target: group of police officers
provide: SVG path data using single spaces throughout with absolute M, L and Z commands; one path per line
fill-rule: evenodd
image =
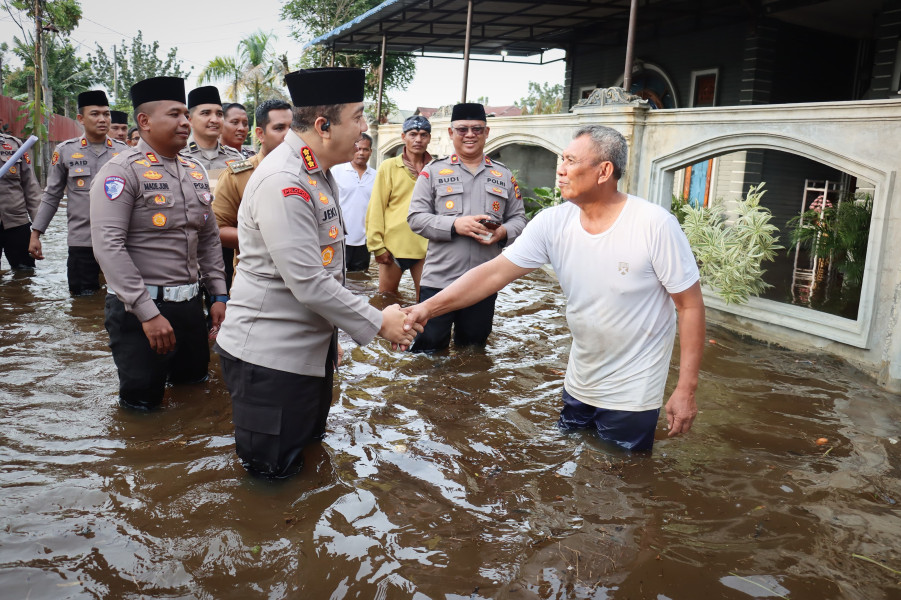
M 447 347 L 453 326 L 456 344 L 485 344 L 490 331 L 495 298 L 422 325 L 405 326 L 405 315 L 397 304 L 380 311 L 345 288 L 345 228 L 332 167 L 350 160 L 367 125 L 363 112 L 364 73 L 361 69 L 327 68 L 295 71 L 284 78 L 294 107 L 280 100 L 263 101 L 256 112 L 261 151 L 250 158 L 219 141 L 224 111 L 215 86 L 198 87 L 186 95 L 182 78 L 156 77 L 136 83 L 130 91 L 138 137 L 126 144 L 127 119 L 111 110 L 103 91 L 87 91 L 78 96 L 78 116 L 85 134 L 57 146 L 42 196 L 26 152 L 0 179 L 0 243 L 13 269 L 34 269 L 34 259 L 43 259 L 41 240 L 63 197 L 67 196 L 69 288 L 75 296 L 100 290 L 99 271 L 106 279 L 105 323 L 119 378 L 119 404 L 144 411 L 160 406 L 167 383 L 203 381 L 207 376 L 212 338 L 232 401 L 237 454 L 248 471 L 269 477 L 286 477 L 302 467 L 302 449 L 324 435 L 332 396 L 333 371 L 341 362 L 337 327 L 361 345 L 381 334 L 396 348 L 426 351 Z M 519 189 L 509 169 L 483 154 L 488 131 L 484 106 L 468 103 L 454 106 L 450 133 L 456 153 L 425 165 L 415 185 L 408 218 L 411 229 L 429 240 L 420 299 L 435 294 L 467 270 L 498 255 L 502 246 L 521 232 L 526 222 Z M 0 161 L 8 162 L 20 145 L 14 137 L 1 136 Z M 233 282 L 225 266 L 240 246 Z

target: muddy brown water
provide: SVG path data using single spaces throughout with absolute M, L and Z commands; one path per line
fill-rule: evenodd
M 228 397 L 215 359 L 207 384 L 169 389 L 164 410 L 147 415 L 122 411 L 116 404 L 116 377 L 102 321 L 103 297 L 69 299 L 65 279 L 64 235 L 56 224 L 45 240 L 45 259 L 34 277 L 0 273 L 0 596 L 12 599 L 108 598 L 465 599 L 596 599 L 901 598 L 901 402 L 834 358 L 769 347 L 711 327 L 697 396 L 701 412 L 690 434 L 667 440 L 661 421 L 653 453 L 629 456 L 605 447 L 587 434 L 560 434 L 555 425 L 569 342 L 561 297 L 552 276 L 539 271 L 500 294 L 494 335 L 485 351 L 454 351 L 434 357 L 392 353 L 383 340 L 362 348 L 343 338 L 348 353 L 336 383 L 335 402 L 324 444 L 308 449 L 302 474 L 276 485 L 247 477 L 235 457 Z M 374 297 L 375 268 L 351 281 L 354 291 Z M 413 299 L 407 281 L 402 296 Z M 678 375 L 673 364 L 669 390 Z

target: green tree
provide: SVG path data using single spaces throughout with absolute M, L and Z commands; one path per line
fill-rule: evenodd
M 288 69 L 286 56 L 279 57 L 275 55 L 272 45 L 276 38 L 274 34 L 258 31 L 239 41 L 236 56 L 218 56 L 212 59 L 201 71 L 198 76 L 198 84 L 220 80 L 229 81 L 227 98 L 235 102 L 239 101 L 240 93 L 252 100 L 254 106 L 259 105 L 261 98 L 286 97 L 280 85 Z
M 293 24 L 292 36 L 300 42 L 305 42 L 330 31 L 380 4 L 382 0 L 289 0 L 283 5 L 281 17 Z M 412 82 L 416 70 L 415 57 L 409 53 L 391 53 L 386 56 L 384 79 L 385 96 L 383 101 L 381 118 L 385 118 L 394 104 L 387 97 L 387 90 L 403 88 Z M 370 51 L 358 53 L 335 53 L 334 66 L 363 68 L 366 73 L 365 95 L 368 100 L 376 101 L 378 93 L 378 78 L 380 62 L 380 51 Z M 316 46 L 306 50 L 299 63 L 303 67 L 320 67 L 332 64 L 331 50 L 322 46 Z
M 528 85 L 528 95 L 515 102 L 515 105 L 523 110 L 523 114 L 553 114 L 561 112 L 562 108 L 563 92 L 563 84 L 557 84 L 552 86 L 547 83 L 541 84 L 530 81 Z
M 70 115 L 76 108 L 75 100 L 80 92 L 90 88 L 96 81 L 89 63 L 76 55 L 75 48 L 68 42 L 61 43 L 53 36 L 44 41 L 45 69 L 52 100 L 52 113 Z M 33 49 L 17 37 L 13 37 L 13 52 L 23 63 L 23 67 L 10 73 L 6 88 L 9 96 L 21 101 L 28 101 L 27 79 L 34 76 Z
M 110 91 L 112 108 L 129 111 L 131 107 L 129 96 L 129 90 L 134 83 L 151 77 L 162 76 L 186 77 L 191 73 L 191 68 L 183 69 L 181 60 L 177 58 L 177 48 L 172 48 L 164 59 L 158 56 L 160 42 L 156 41 L 146 45 L 143 40 L 143 33 L 139 30 L 128 47 L 124 39 L 122 45 L 108 52 L 98 44 L 95 54 L 89 54 L 88 59 L 96 75 L 98 82 Z

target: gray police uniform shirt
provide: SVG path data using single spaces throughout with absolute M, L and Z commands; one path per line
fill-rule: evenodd
M 198 271 L 211 295 L 226 295 L 224 268 L 218 230 L 211 206 L 211 192 L 206 175 L 199 165 L 180 156 L 170 159 L 159 155 L 142 139 L 136 147 L 127 149 L 112 159 L 97 172 L 90 194 L 90 217 L 95 256 L 104 273 L 109 288 L 140 321 L 147 321 L 160 313 L 145 285 L 176 286 L 198 282 Z
M 503 245 L 511 243 L 522 231 L 527 223 L 521 194 L 517 183 L 510 170 L 504 165 L 485 156 L 478 169 L 473 174 L 455 154 L 448 157 L 437 159 L 428 164 L 421 173 L 414 187 L 407 221 L 413 231 L 429 240 L 421 282 L 424 287 L 445 288 L 467 271 L 498 256 Z M 455 219 L 462 216 L 485 214 L 502 223 L 508 232 L 505 242 L 485 246 L 472 237 L 458 235 L 452 230 Z
M 41 204 L 31 229 L 44 233 L 58 210 L 60 202 L 65 193 L 67 200 L 68 245 L 78 247 L 91 247 L 90 212 L 90 192 L 91 184 L 97 173 L 110 159 L 129 148 L 125 143 L 107 138 L 99 151 L 95 145 L 89 143 L 85 137 L 81 136 L 63 142 L 57 146 L 53 155 Z
M 180 154 L 189 160 L 196 162 L 204 166 L 208 172 L 216 171 L 217 175 L 221 170 L 226 168 L 231 162 L 244 160 L 244 156 L 238 151 L 233 148 L 229 147 L 217 142 L 217 153 L 215 157 L 211 159 L 204 156 L 204 151 L 199 147 L 195 141 L 191 141 L 188 145 Z
M 238 235 L 241 259 L 237 266 L 225 320 L 217 336 L 217 343 L 226 352 L 243 361 L 295 374 L 323 377 L 332 335 L 336 326 L 348 333 L 359 344 L 369 343 L 381 328 L 382 312 L 345 288 L 345 260 L 344 223 L 337 200 L 338 186 L 329 172 L 321 170 L 311 150 L 293 131 L 289 131 L 282 143 L 262 160 L 248 181 L 238 213 Z
M 4 230 L 28 224 L 35 218 L 41 199 L 41 191 L 32 167 L 30 153 L 26 152 L 0 179 L 0 224 Z M 15 137 L 0 133 L 0 165 L 6 164 L 23 144 Z

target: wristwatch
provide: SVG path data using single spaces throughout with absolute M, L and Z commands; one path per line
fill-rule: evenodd
M 215 296 L 211 297 L 213 303 L 218 302 L 227 303 L 230 299 L 228 295 L 219 295 Z

